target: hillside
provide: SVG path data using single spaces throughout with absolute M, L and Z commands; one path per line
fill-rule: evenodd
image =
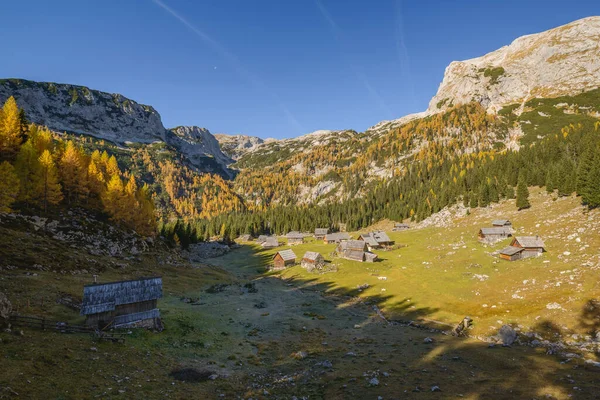
M 112 94 L 95 90 L 82 86 L 49 82 L 37 82 L 20 79 L 0 79 L 0 103 L 4 103 L 10 96 L 14 97 L 30 121 L 60 133 L 64 132 L 98 138 L 122 146 L 130 144 L 146 145 L 156 142 L 166 143 L 184 156 L 186 162 L 192 167 L 202 172 L 210 172 L 232 177 L 232 173 L 226 166 L 232 161 L 222 153 L 215 139 L 207 129 L 195 127 L 174 131 L 165 129 L 159 113 L 152 107 L 138 103 L 119 94 Z

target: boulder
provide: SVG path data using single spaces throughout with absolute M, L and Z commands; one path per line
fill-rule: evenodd
M 517 332 L 509 325 L 503 325 L 499 330 L 498 335 L 503 345 L 512 345 L 515 341 L 517 337 Z

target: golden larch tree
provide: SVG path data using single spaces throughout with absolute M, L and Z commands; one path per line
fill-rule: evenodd
M 45 150 L 39 158 L 40 166 L 41 178 L 40 182 L 41 188 L 39 191 L 40 196 L 39 200 L 45 211 L 47 211 L 48 205 L 57 205 L 63 198 L 61 190 L 61 185 L 59 184 L 57 168 L 49 150 Z
M 0 212 L 11 212 L 11 205 L 16 201 L 19 190 L 19 179 L 13 166 L 5 161 L 0 164 Z

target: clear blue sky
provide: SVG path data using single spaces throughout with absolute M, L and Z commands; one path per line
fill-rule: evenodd
M 1 8 L 3 37 L 0 76 L 78 84 L 105 91 L 119 93 L 139 102 L 154 106 L 160 113 L 165 126 L 198 125 L 217 133 L 241 133 L 265 137 L 292 137 L 319 129 L 353 129 L 361 131 L 381 121 L 424 110 L 441 81 L 445 67 L 452 61 L 472 58 L 506 45 L 519 36 L 544 30 L 587 16 L 600 14 L 598 1 L 418 1 L 376 0 L 160 0 L 113 0 L 93 1 L 71 0 L 21 0 L 3 4 Z

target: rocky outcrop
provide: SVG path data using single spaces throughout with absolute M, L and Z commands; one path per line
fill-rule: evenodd
M 28 119 L 38 124 L 46 126 L 55 131 L 90 135 L 117 143 L 133 142 L 146 143 L 164 139 L 165 130 L 159 114 L 153 107 L 137 103 L 119 94 L 113 94 L 89 89 L 83 86 L 45 82 L 37 82 L 19 79 L 2 79 L 0 83 L 0 102 L 3 103 L 9 96 L 14 96 L 19 106 L 25 110 Z
M 234 160 L 238 160 L 242 156 L 247 153 L 254 151 L 261 145 L 266 142 L 275 141 L 275 139 L 268 139 L 264 140 L 258 137 L 243 135 L 214 134 L 214 135 L 220 145 L 221 149 L 226 155 Z
M 234 160 L 223 153 L 217 140 L 208 129 L 195 126 L 180 126 L 167 131 L 166 138 L 167 143 L 175 147 L 180 153 L 184 154 L 191 163 L 196 166 L 204 166 L 203 170 L 206 170 L 208 158 L 212 158 L 218 165 L 219 169 L 221 169 L 230 177 L 232 177 L 231 171 L 227 170 L 227 165 L 231 164 Z
M 496 112 L 505 105 L 521 102 L 537 97 L 555 97 L 563 95 L 571 95 L 600 87 L 600 17 L 588 17 L 541 33 L 524 36 L 514 40 L 511 44 L 483 56 L 464 61 L 453 61 L 446 69 L 444 77 L 436 95 L 431 99 L 427 112 L 428 114 L 440 112 L 452 106 L 473 101 L 480 102 L 490 112 Z
M 164 142 L 174 147 L 188 160 L 190 165 L 202 172 L 210 172 L 217 173 L 229 178 L 233 177 L 233 173 L 226 166 L 234 161 L 222 153 L 219 144 L 215 138 L 207 129 L 196 127 L 178 127 L 171 130 L 166 130 L 157 111 L 150 106 L 140 104 L 119 94 L 112 94 L 95 90 L 82 86 L 44 82 L 37 82 L 19 79 L 2 79 L 0 83 L 0 105 L 10 96 L 14 96 L 19 106 L 24 109 L 27 117 L 31 122 L 46 126 L 54 131 L 87 135 L 110 141 L 118 144 Z

